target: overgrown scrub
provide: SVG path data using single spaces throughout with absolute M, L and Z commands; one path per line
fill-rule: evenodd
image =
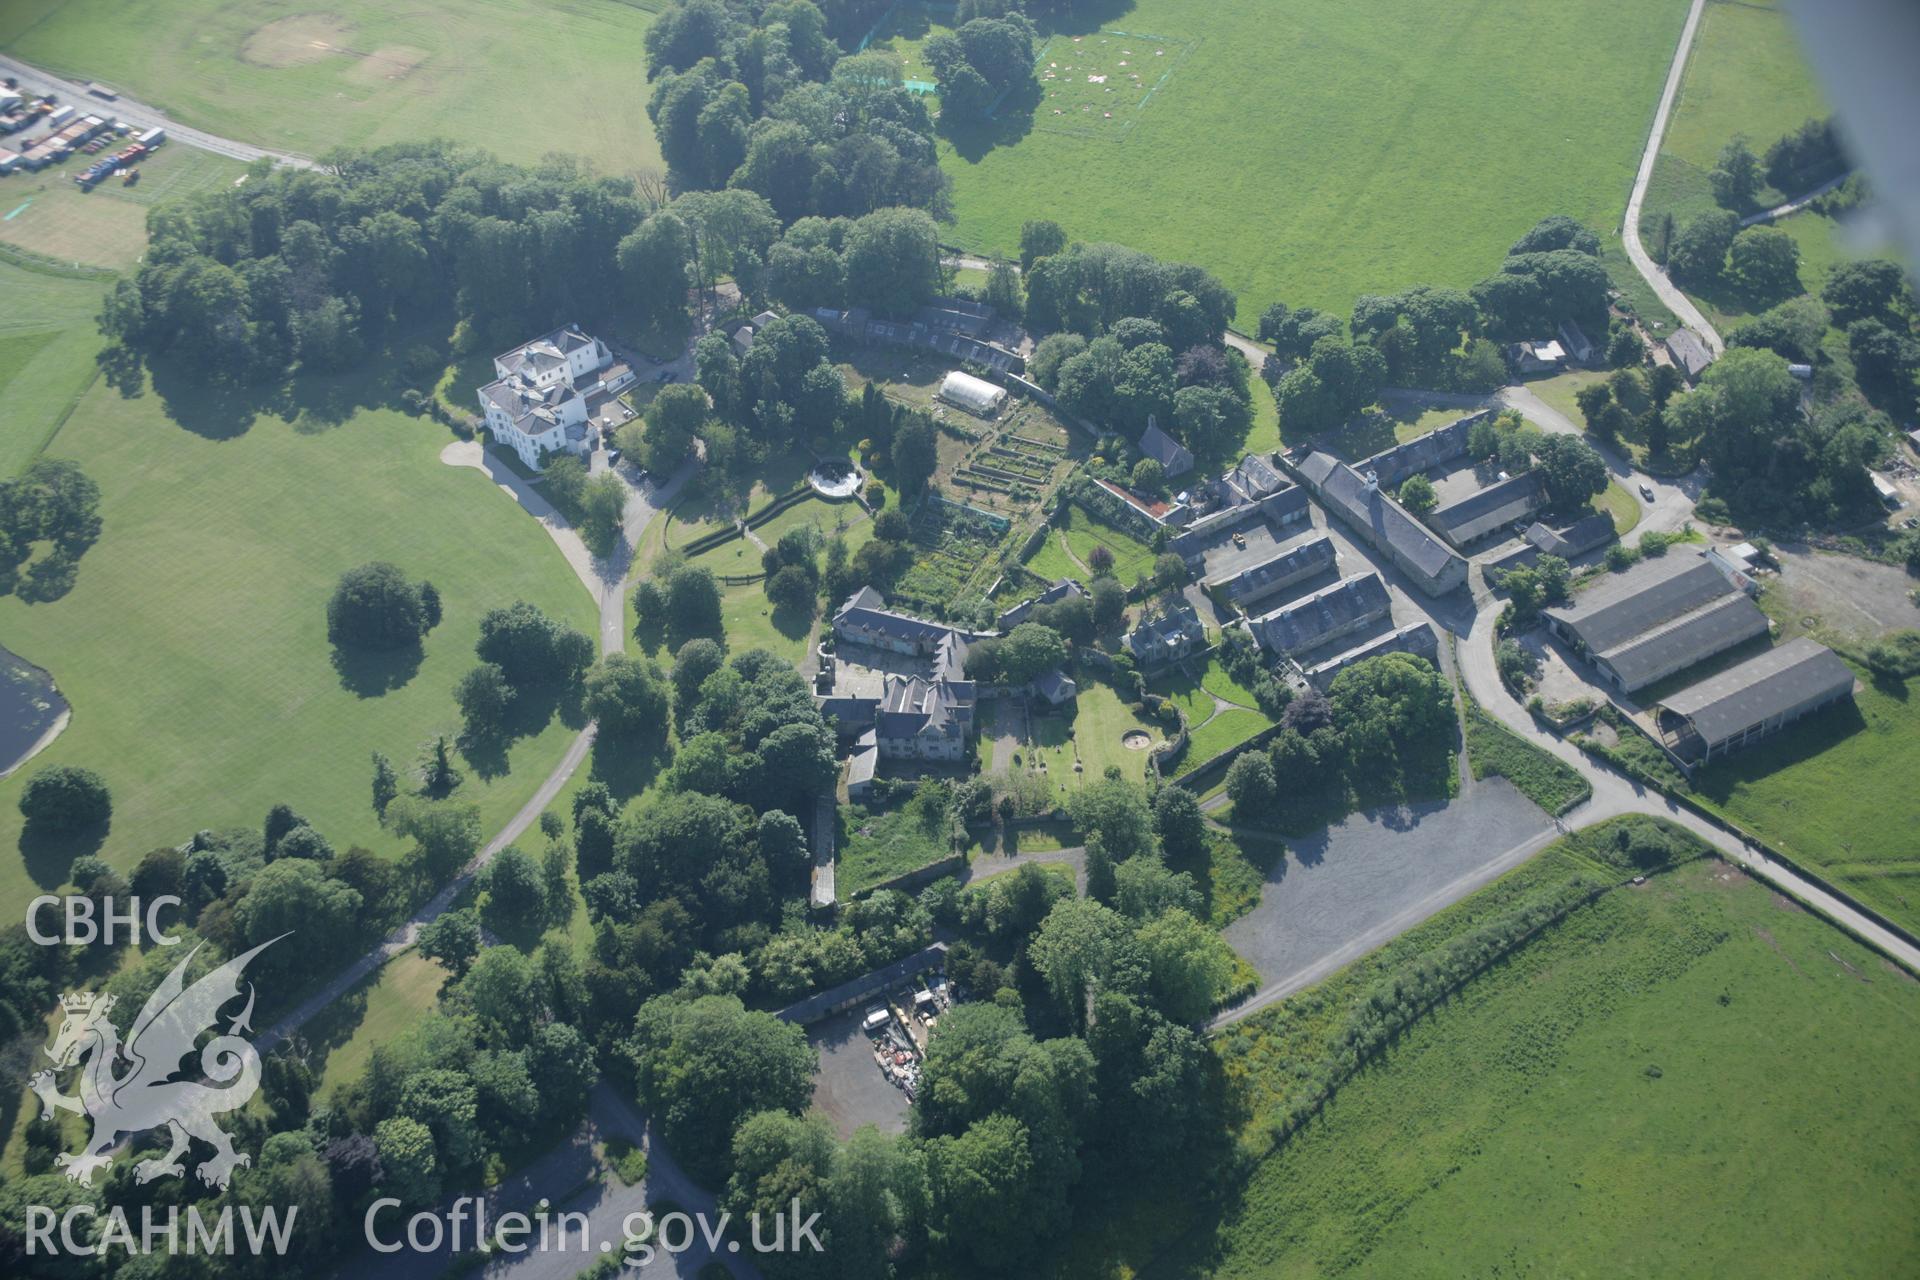
M 1476 706 L 1468 706 L 1466 740 L 1470 766 L 1476 779 L 1497 776 L 1506 777 L 1525 795 L 1553 815 L 1559 815 L 1592 796 L 1591 784 L 1574 769 L 1534 744 L 1526 742 L 1487 716 Z

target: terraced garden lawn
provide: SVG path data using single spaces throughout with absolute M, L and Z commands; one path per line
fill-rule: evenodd
M 1063 545 L 1063 533 L 1058 530 L 1049 530 L 1047 537 L 1038 551 L 1023 564 L 1025 569 L 1050 583 L 1062 578 L 1074 578 L 1085 582 L 1090 571 L 1083 565 L 1073 560 Z
M 482 612 L 523 598 L 591 636 L 598 632 L 594 604 L 544 531 L 475 470 L 442 465 L 445 429 L 388 410 L 309 411 L 297 419 L 224 417 L 219 397 L 195 395 L 172 403 L 195 417 L 177 422 L 153 392 L 127 400 L 101 382 L 86 394 L 49 452 L 78 460 L 101 487 L 102 537 L 81 558 L 73 591 L 50 604 L 0 599 L 0 630 L 12 650 L 50 670 L 74 708 L 72 723 L 35 764 L 0 786 L 0 901 L 17 907 L 31 891 L 60 883 L 77 847 L 20 848 L 19 789 L 39 764 L 80 764 L 102 771 L 115 799 L 112 829 L 99 853 L 123 871 L 156 845 L 175 844 L 202 828 L 257 824 L 275 802 L 288 802 L 342 850 L 356 843 L 390 855 L 402 844 L 377 823 L 369 801 L 369 753 L 378 749 L 407 769 L 431 736 L 460 728 L 451 689 L 471 665 Z M 381 558 L 437 585 L 445 613 L 418 655 L 336 661 L 326 637 L 325 604 L 341 571 Z M 488 776 L 469 761 L 458 796 L 478 803 L 488 832 L 503 824 L 558 761 L 576 730 L 557 719 L 509 748 L 506 773 Z M 301 403 L 321 407 L 370 399 L 375 372 L 295 387 Z
M 1632 0 L 1601 6 L 1537 6 L 1514 0 L 1392 0 L 1368 5 L 1312 0 L 1280 7 L 1187 0 L 1139 0 L 1124 11 L 1086 11 L 1053 38 L 1041 61 L 1074 100 L 1042 103 L 1034 117 L 1005 123 L 999 137 L 950 136 L 941 161 L 953 178 L 954 241 L 977 251 L 1011 253 L 1023 219 L 1054 218 L 1077 240 L 1114 242 L 1210 268 L 1239 295 L 1239 324 L 1250 332 L 1265 305 L 1278 300 L 1348 313 L 1356 297 L 1424 283 L 1465 287 L 1496 270 L 1509 244 L 1542 215 L 1565 212 L 1601 230 L 1616 225 L 1686 9 L 1670 0 Z M 1490 121 L 1529 122 L 1538 135 L 1525 142 Z M 1095 49 L 1101 26 L 1130 33 L 1128 40 Z
M 1697 797 L 1909 929 L 1920 929 L 1920 849 L 1913 834 L 1920 829 L 1920 790 L 1912 786 L 1912 762 L 1920 756 L 1920 679 L 1883 684 L 1862 678 L 1852 704 L 1839 704 L 1699 772 L 1693 782 Z
M 1090 563 L 1095 546 L 1104 546 L 1113 556 L 1112 575 L 1123 583 L 1132 584 L 1142 577 L 1151 575 L 1156 554 L 1143 543 L 1126 532 L 1098 521 L 1084 511 L 1076 508 L 1072 511 L 1071 523 L 1063 532 L 1068 544 L 1081 562 Z
M 1100 780 L 1109 764 L 1119 766 L 1124 776 L 1136 783 L 1144 779 L 1148 749 L 1166 739 L 1162 728 L 1136 715 L 1108 684 L 1085 680 L 1081 685 L 1078 697 L 1050 714 L 1032 716 L 1036 744 L 1030 751 L 1023 748 L 1028 768 L 1040 763 L 1062 801 L 1085 780 Z M 1131 732 L 1145 733 L 1147 742 L 1138 748 L 1128 747 L 1123 738 Z
M 102 343 L 93 322 L 111 280 L 76 278 L 23 267 L 0 258 L 0 296 L 7 300 L 0 312 L 0 477 L 10 477 L 22 469 L 43 449 L 63 416 L 98 375 L 94 357 Z
M 1140 1275 L 1248 1277 L 1544 1274 L 1819 1275 L 1841 1268 L 1864 1276 L 1904 1272 L 1914 1253 L 1913 1192 L 1920 1166 L 1920 987 L 1848 937 L 1717 861 L 1702 860 L 1609 893 L 1551 926 L 1423 1016 L 1337 1091 L 1333 1103 L 1258 1164 L 1225 1221 L 1166 1244 Z M 1292 1066 L 1313 1063 L 1328 1036 L 1375 985 L 1524 896 L 1527 888 L 1581 873 L 1583 859 L 1565 843 L 1353 967 L 1216 1041 L 1228 1078 L 1262 1109 L 1300 1086 Z
M 1258 711 L 1224 710 L 1192 731 L 1186 761 L 1189 767 L 1203 763 L 1253 737 L 1274 723 Z
M 0 9 L 0 47 L 19 58 L 75 77 L 108 82 L 186 124 L 267 147 L 318 156 L 337 144 L 366 146 L 436 137 L 489 148 L 509 160 L 532 163 L 553 150 L 584 155 L 612 173 L 661 164 L 647 112 L 643 41 L 655 8 L 611 0 L 581 0 L 541 13 L 537 36 L 530 35 L 526 7 L 509 0 L 434 0 L 398 7 L 357 0 L 336 0 L 323 9 L 302 10 L 265 0 L 23 0 Z M 570 106 L 539 126 L 528 113 L 533 103 Z M 585 93 L 592 109 L 577 109 Z
M 858 504 L 851 502 L 838 503 L 815 497 L 798 503 L 752 531 L 770 547 L 789 531 L 808 527 L 817 531 L 822 545 L 837 532 L 846 538 L 849 555 L 872 537 L 871 520 Z

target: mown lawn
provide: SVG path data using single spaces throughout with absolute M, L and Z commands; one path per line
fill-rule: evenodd
M 1914 1252 L 1913 1189 L 1920 1172 L 1920 988 L 1869 951 L 1718 861 L 1706 860 L 1616 891 L 1563 920 L 1425 1016 L 1337 1092 L 1333 1104 L 1258 1164 L 1225 1222 L 1165 1249 L 1149 1276 L 1524 1275 L 1886 1275 L 1906 1272 Z M 1521 886 L 1580 870 L 1565 843 L 1367 960 L 1218 1042 L 1227 1072 L 1255 1097 L 1292 1087 L 1281 1064 L 1301 1058 L 1376 980 L 1453 935 Z
M 408 1027 L 436 1006 L 441 985 L 449 979 L 448 971 L 412 948 L 391 959 L 302 1029 L 306 1041 L 324 1055 L 324 1070 L 314 1095 L 324 1098 L 329 1092 L 360 1077 L 376 1045 L 392 1042 Z
M 1274 723 L 1257 711 L 1223 710 L 1204 723 L 1193 729 L 1184 765 L 1191 767 L 1207 761 L 1225 751 L 1246 741 Z
M 276 801 L 290 803 L 341 849 L 357 844 L 396 854 L 402 842 L 378 827 L 369 799 L 369 752 L 380 750 L 408 769 L 430 736 L 460 729 L 451 689 L 472 664 L 480 617 L 487 609 L 525 599 L 591 636 L 598 633 L 594 604 L 544 531 L 476 471 L 441 464 L 446 430 L 388 410 L 339 410 L 368 398 L 367 375 L 296 387 L 306 411 L 294 423 L 264 414 L 247 422 L 211 393 L 183 391 L 168 409 L 153 391 L 126 400 L 101 381 L 86 395 L 49 452 L 78 460 L 101 487 L 103 534 L 81 560 L 71 594 L 49 604 L 0 599 L 0 632 L 15 651 L 50 670 L 74 708 L 71 725 L 34 766 L 0 784 L 0 899 L 17 906 L 34 888 L 59 884 L 76 848 L 37 848 L 22 856 L 16 800 L 25 777 L 41 764 L 80 764 L 102 771 L 114 795 L 113 824 L 100 853 L 123 870 L 156 845 L 180 843 L 198 829 L 258 824 Z M 326 635 L 325 604 L 341 571 L 379 558 L 436 584 L 445 612 L 418 655 L 337 661 Z M 538 734 L 511 744 L 504 773 L 487 776 L 469 761 L 458 796 L 478 803 L 489 832 L 503 823 L 559 759 L 575 730 L 554 717 Z
M 1913 762 L 1920 757 L 1920 679 L 1885 684 L 1862 679 L 1852 704 L 1840 704 L 1699 772 L 1694 781 L 1696 796 L 1909 929 L 1920 929 L 1920 791 L 1913 785 Z
M 1124 734 L 1137 729 L 1147 733 L 1153 745 L 1165 740 L 1161 727 L 1137 716 L 1108 684 L 1083 680 L 1077 698 L 1050 713 L 1032 716 L 1035 744 L 1030 753 L 1023 748 L 1027 768 L 1041 762 L 1063 803 L 1066 795 L 1086 781 L 1099 781 L 1109 765 L 1118 765 L 1126 778 L 1139 783 L 1145 776 L 1147 749 L 1130 749 L 1123 743 Z
M 1609 480 L 1607 487 L 1603 492 L 1592 499 L 1590 504 L 1596 512 L 1604 511 L 1613 519 L 1615 535 L 1623 535 L 1637 525 L 1642 516 L 1642 506 L 1637 498 L 1616 481 Z
M 0 311 L 0 477 L 11 476 L 26 466 L 44 447 L 64 413 L 97 373 L 94 357 L 101 343 L 93 322 L 111 282 L 59 276 L 0 260 L 0 297 L 7 299 Z
M 955 241 L 977 250 L 1012 251 L 1024 219 L 1053 218 L 1078 240 L 1111 241 L 1208 267 L 1239 294 L 1239 323 L 1248 330 L 1272 300 L 1348 312 L 1357 296 L 1429 283 L 1464 287 L 1495 271 L 1510 242 L 1541 216 L 1561 211 L 1602 229 L 1617 223 L 1685 10 L 1664 0 L 1581 6 L 1391 0 L 1369 5 L 1317 0 L 1277 7 L 1194 0 L 1142 0 L 1124 11 L 1091 8 L 1073 20 L 1044 58 L 1082 71 L 1070 38 L 1089 37 L 1103 21 L 1137 36 L 1117 52 L 1146 67 L 1178 59 L 1171 76 L 1138 111 L 1129 132 L 1102 137 L 1064 129 L 1044 103 L 1031 122 L 1006 125 L 1004 145 L 964 136 L 942 146 L 942 164 L 954 176 Z M 1114 93 L 1116 123 L 1133 108 L 1124 89 Z M 1114 62 L 1115 85 L 1140 69 Z M 1535 130 L 1525 138 L 1495 121 Z
M 763 582 L 722 588 L 722 614 L 729 654 L 737 654 L 753 648 L 767 650 L 797 665 L 804 657 L 814 628 L 812 619 L 781 612 L 777 616 L 765 594 Z
M 552 150 L 584 155 L 612 173 L 661 163 L 648 117 L 643 38 L 654 17 L 648 8 L 612 0 L 581 0 L 539 12 L 533 31 L 526 7 L 511 0 L 432 0 L 402 7 L 347 0 L 308 10 L 260 0 L 22 0 L 0 9 L 0 47 L 23 59 L 78 78 L 105 81 L 187 124 L 260 145 L 318 156 L 334 145 L 372 145 L 437 137 L 489 148 L 508 160 L 533 162 Z
M 1104 546 L 1113 556 L 1112 575 L 1124 584 L 1133 584 L 1138 578 L 1152 574 L 1155 552 L 1128 533 L 1095 519 L 1083 510 L 1073 508 L 1071 518 L 1071 524 L 1063 531 L 1068 544 L 1081 562 L 1091 564 L 1090 558 L 1096 546 Z
M 62 262 L 127 269 L 135 265 L 146 248 L 146 218 L 149 210 L 163 201 L 225 187 L 247 170 L 242 162 L 174 142 L 138 163 L 139 182 L 127 187 L 117 175 L 84 192 L 72 179 L 92 157 L 78 156 L 38 172 L 13 174 L 0 192 L 0 214 L 21 210 L 0 223 L 0 241 Z M 109 150 L 118 151 L 129 139 L 120 139 Z

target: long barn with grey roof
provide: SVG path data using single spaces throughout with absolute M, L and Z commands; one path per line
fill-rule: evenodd
M 1373 572 L 1347 578 L 1253 620 L 1250 625 L 1254 637 L 1266 648 L 1277 655 L 1292 655 L 1319 648 L 1390 616 L 1391 597 L 1383 581 Z
M 1336 553 L 1332 541 L 1324 535 L 1318 535 L 1282 551 L 1268 559 L 1239 571 L 1208 580 L 1205 585 L 1216 592 L 1230 604 L 1250 614 L 1259 602 L 1288 587 L 1333 568 L 1336 562 Z
M 1693 685 L 1660 704 L 1659 726 L 1676 752 L 1684 758 L 1705 762 L 1765 737 L 1804 716 L 1851 696 L 1856 682 L 1852 670 L 1826 646 L 1800 636 Z
M 1454 502 L 1437 508 L 1428 514 L 1426 522 L 1455 548 L 1464 548 L 1530 515 L 1544 503 L 1546 494 L 1540 473 L 1529 471 L 1498 481 Z
M 1372 470 L 1381 485 L 1397 488 L 1401 481 L 1415 474 L 1449 464 L 1465 455 L 1468 445 L 1468 436 L 1473 424 L 1491 416 L 1490 409 L 1457 420 L 1439 429 L 1377 453 L 1357 464 L 1356 469 L 1363 473 Z
M 1315 451 L 1297 467 L 1299 475 L 1324 503 L 1360 536 L 1392 560 L 1426 594 L 1439 596 L 1466 584 L 1468 564 L 1375 484 L 1332 455 Z
M 1767 618 L 1713 564 L 1697 553 L 1678 553 L 1645 562 L 1584 590 L 1569 604 L 1545 610 L 1550 628 L 1586 655 L 1606 680 L 1628 693 L 1768 631 Z

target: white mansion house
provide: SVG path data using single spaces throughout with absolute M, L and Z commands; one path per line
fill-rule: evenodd
M 540 470 L 546 453 L 561 450 L 584 456 L 592 446 L 592 421 L 602 405 L 632 384 L 635 376 L 629 365 L 615 362 L 607 345 L 570 324 L 494 358 L 497 380 L 481 387 L 478 394 L 487 427 L 496 440 L 514 450 L 528 467 Z

